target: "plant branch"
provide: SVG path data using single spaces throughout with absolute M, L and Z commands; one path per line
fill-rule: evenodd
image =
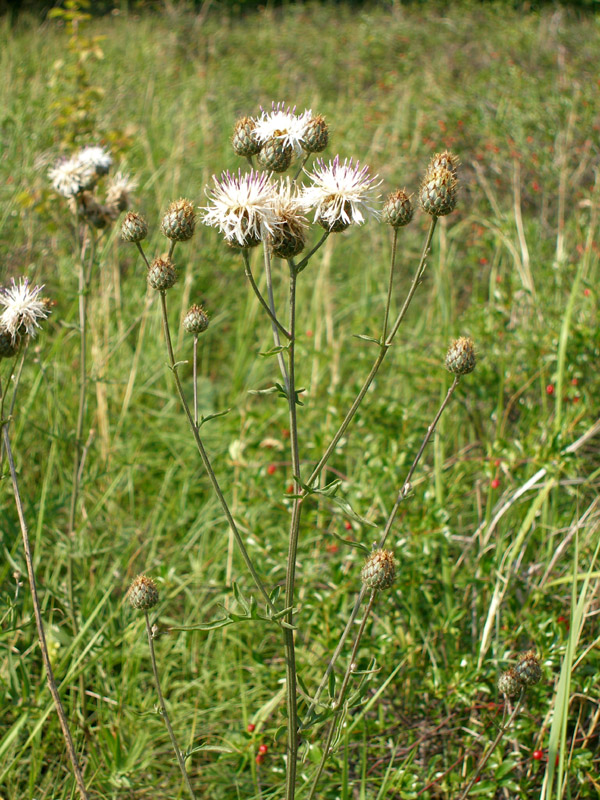
M 260 303 L 272 322 L 287 339 L 291 339 L 291 335 L 279 321 L 267 303 L 255 281 L 252 273 L 248 255 L 246 249 L 242 249 L 242 254 L 244 261 L 245 273 L 256 296 Z

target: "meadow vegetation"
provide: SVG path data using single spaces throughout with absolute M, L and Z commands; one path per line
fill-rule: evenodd
M 478 367 L 460 382 L 420 463 L 387 542 L 398 562 L 395 585 L 375 601 L 358 654 L 354 700 L 326 766 L 318 798 L 458 800 L 509 707 L 497 688 L 498 676 L 526 650 L 537 651 L 544 676 L 531 690 L 468 795 L 490 798 L 595 798 L 600 793 L 600 737 L 597 544 L 600 523 L 598 269 L 600 27 L 596 18 L 553 8 L 524 14 L 499 5 L 463 2 L 442 10 L 433 5 L 298 5 L 241 16 L 216 8 L 197 16 L 170 6 L 163 14 L 111 15 L 85 24 L 70 47 L 65 18 L 0 24 L 0 286 L 25 274 L 44 287 L 53 311 L 26 353 L 10 428 L 52 663 L 92 798 L 185 797 L 185 788 L 157 702 L 143 620 L 124 599 L 132 578 L 143 572 L 155 579 L 161 599 L 150 615 L 161 631 L 154 644 L 166 704 L 198 798 L 285 798 L 285 666 L 280 631 L 271 621 L 254 620 L 208 629 L 227 613 L 245 615 L 242 596 L 259 598 L 195 449 L 167 365 L 158 293 L 147 291 L 145 266 L 135 246 L 120 241 L 118 223 L 101 236 L 88 296 L 88 380 L 81 477 L 73 536 L 69 524 L 79 387 L 79 287 L 73 255 L 73 216 L 46 176 L 58 153 L 86 144 L 104 144 L 139 182 L 132 207 L 148 219 L 150 253 L 167 250 L 158 222 L 171 201 L 182 196 L 203 207 L 212 174 L 248 166 L 230 149 L 234 121 L 278 100 L 325 115 L 332 135 L 325 156 L 355 157 L 380 176 L 382 196 L 401 187 L 416 193 L 431 155 L 449 148 L 460 157 L 458 206 L 438 223 L 427 267 L 404 322 L 359 412 L 323 473 L 358 516 L 323 495 L 305 503 L 299 547 L 296 616 L 301 709 L 305 712 L 354 605 L 367 547 L 377 540 L 428 427 L 452 383 L 443 359 L 451 340 L 465 334 L 476 342 Z M 190 304 L 202 301 L 211 318 L 198 350 L 198 404 L 203 416 L 225 412 L 201 427 L 204 443 L 249 551 L 269 589 L 284 583 L 293 488 L 287 401 L 271 389 L 279 377 L 269 321 L 247 283 L 242 258 L 212 229 L 199 224 L 194 237 L 176 252 L 181 278 L 169 294 L 169 318 L 183 389 L 192 402 L 191 342 L 180 323 Z M 302 470 L 315 465 L 357 393 L 376 355 L 378 337 L 385 305 L 392 238 L 390 227 L 373 220 L 328 238 L 298 280 L 296 361 Z M 39 655 L 19 526 L 7 465 L 3 460 L 0 498 L 0 798 L 72 798 L 75 785 Z M 430 219 L 419 210 L 399 235 L 394 288 L 395 311 L 410 288 Z M 302 732 L 297 797 L 304 799 L 322 755 L 323 725 Z M 274 263 L 274 291 L 285 306 L 287 274 Z M 260 253 L 250 251 L 254 273 L 264 290 Z M 2 386 L 9 387 L 9 361 L 0 360 Z M 338 663 L 338 689 L 351 645 Z

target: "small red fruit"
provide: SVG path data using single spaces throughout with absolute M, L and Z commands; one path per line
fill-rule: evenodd
M 572 398 L 572 402 L 574 403 L 578 403 L 580 400 L 580 396 L 576 395 Z
M 258 765 L 262 764 L 264 760 L 264 756 L 260 754 L 258 754 L 255 759 L 255 760 Z
M 481 781 L 481 777 L 480 775 L 476 777 L 475 782 L 476 783 L 480 782 Z
M 260 744 L 258 749 L 259 753 L 259 754 L 263 755 L 267 753 L 268 751 L 268 746 L 265 744 Z
M 589 297 L 591 292 L 589 288 L 585 288 L 584 291 L 584 295 L 585 297 Z
M 352 529 L 352 523 L 351 525 L 350 521 L 345 521 L 344 526 L 347 531 L 351 531 Z
M 577 377 L 573 377 L 571 380 L 571 384 L 574 386 L 577 386 L 578 384 L 578 379 Z
M 546 387 L 546 392 L 549 396 L 550 395 L 554 394 L 554 387 L 552 384 L 548 384 Z
M 492 489 L 496 489 L 499 488 L 500 484 L 500 480 L 498 478 L 494 478 L 491 482 L 491 484 L 490 484 Z
M 537 761 L 538 761 L 542 760 L 543 756 L 543 751 L 541 750 L 535 750 L 532 755 L 533 759 Z
M 277 468 L 275 464 L 269 464 L 267 468 L 267 472 L 269 475 L 273 475 L 276 471 Z
M 294 486 L 293 484 L 289 484 L 286 489 L 286 493 L 290 494 L 294 493 Z
M 501 463 L 501 461 L 500 459 L 496 459 L 494 462 L 494 466 L 497 467 L 499 467 Z
M 250 733 L 254 732 L 256 725 L 253 723 L 248 723 L 247 728 L 247 732 Z

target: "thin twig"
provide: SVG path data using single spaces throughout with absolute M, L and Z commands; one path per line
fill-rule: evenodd
M 152 631 L 149 620 L 148 613 L 144 609 L 144 616 L 154 679 L 161 709 L 161 713 L 168 731 L 171 742 L 177 758 L 178 764 L 191 797 L 195 800 L 195 795 L 185 766 L 185 762 L 181 751 L 178 745 L 170 720 L 164 699 L 161 689 L 154 648 Z
M 279 321 L 267 303 L 255 281 L 252 273 L 248 255 L 246 249 L 242 249 L 242 253 L 245 269 L 245 273 L 257 298 L 271 320 L 288 340 L 291 338 L 291 335 Z M 264 247 L 268 247 L 266 243 Z

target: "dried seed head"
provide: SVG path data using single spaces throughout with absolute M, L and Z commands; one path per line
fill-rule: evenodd
M 156 257 L 152 263 L 148 271 L 147 279 L 150 286 L 155 289 L 161 291 L 165 291 L 171 288 L 176 282 L 178 277 L 177 272 L 173 263 L 168 257 Z
M 270 243 L 273 254 L 281 258 L 288 259 L 296 256 L 305 248 L 305 236 L 304 229 L 293 225 L 288 222 L 283 222 L 274 232 L 270 239 Z
M 525 686 L 530 686 L 539 683 L 542 677 L 542 672 L 539 659 L 535 651 L 528 651 L 521 656 L 515 670 L 519 678 Z
M 367 588 L 380 591 L 391 587 L 395 579 L 396 573 L 396 561 L 392 552 L 384 549 L 377 549 L 369 556 L 364 565 L 361 572 L 361 578 L 362 582 Z
M 283 140 L 274 135 L 272 138 L 266 141 L 259 151 L 257 158 L 258 162 L 264 169 L 279 173 L 284 172 L 288 169 L 292 161 L 294 152 L 292 147 L 285 144 Z
M 250 157 L 257 154 L 260 151 L 261 145 L 255 135 L 256 121 L 249 117 L 244 117 L 237 120 L 234 129 L 232 140 L 232 145 L 235 153 L 240 156 L 245 157 Z
M 7 330 L 3 328 L 0 328 L 0 359 L 5 358 L 12 358 L 18 353 L 21 342 L 21 337 L 18 333 L 14 336 Z
M 514 698 L 520 693 L 523 687 L 523 684 L 519 676 L 514 668 L 510 668 L 501 674 L 498 680 L 498 690 L 508 698 Z
M 412 220 L 414 212 L 411 201 L 405 190 L 398 190 L 388 196 L 383 208 L 383 221 L 396 229 L 406 225 Z
M 196 218 L 193 204 L 188 200 L 183 198 L 171 203 L 161 222 L 160 230 L 168 238 L 173 241 L 187 241 L 194 235 Z
M 311 153 L 322 152 L 327 146 L 329 138 L 329 131 L 328 126 L 323 116 L 317 115 L 309 120 L 304 129 L 301 143 L 302 147 L 306 152 Z
M 445 363 L 446 368 L 454 375 L 464 375 L 473 371 L 476 365 L 476 356 L 474 344 L 470 338 L 464 337 L 460 337 L 452 343 L 446 354 Z
M 159 594 L 155 582 L 143 574 L 136 577 L 132 583 L 127 593 L 127 597 L 130 603 L 133 608 L 146 611 L 157 605 L 159 601 Z
M 193 304 L 186 314 L 183 321 L 183 326 L 186 331 L 195 335 L 197 335 L 203 332 L 208 328 L 209 322 L 209 317 L 203 307 Z
M 148 233 L 148 225 L 145 219 L 140 215 L 135 212 L 127 212 L 121 228 L 121 238 L 125 241 L 134 243 L 139 242 L 145 239 Z
M 444 216 L 452 212 L 456 206 L 457 198 L 457 171 L 458 159 L 451 153 L 447 152 L 433 156 L 426 172 L 419 194 L 421 208 L 427 213 L 435 217 Z

